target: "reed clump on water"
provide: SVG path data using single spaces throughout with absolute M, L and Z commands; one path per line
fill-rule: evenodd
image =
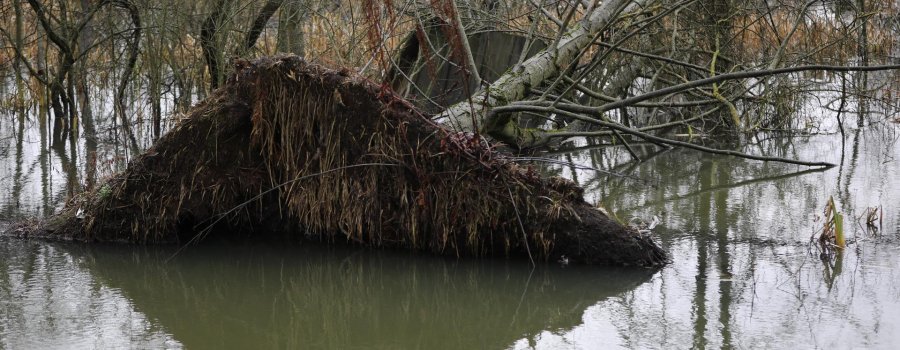
M 189 115 L 147 152 L 135 158 L 123 172 L 70 201 L 62 213 L 47 221 L 43 228 L 47 235 L 87 241 L 121 241 L 141 243 L 188 242 L 227 232 L 247 236 L 278 234 L 331 242 L 348 242 L 371 246 L 401 247 L 455 255 L 517 255 L 586 263 L 655 266 L 666 262 L 665 253 L 647 237 L 615 222 L 583 200 L 583 190 L 566 179 L 542 177 L 531 169 L 516 165 L 478 136 L 452 132 L 434 123 L 392 92 L 344 70 L 333 70 L 305 62 L 300 58 L 288 55 L 235 63 L 235 71 L 226 86 L 192 109 Z

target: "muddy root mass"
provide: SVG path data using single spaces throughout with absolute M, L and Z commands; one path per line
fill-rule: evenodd
M 307 63 L 297 56 L 279 56 L 238 63 L 226 86 L 193 108 L 187 117 L 150 149 L 130 162 L 127 169 L 69 201 L 63 211 L 38 225 L 21 225 L 14 229 L 19 236 L 43 236 L 84 241 L 121 241 L 133 243 L 188 243 L 225 231 L 249 235 L 291 235 L 306 239 L 384 247 L 400 247 L 456 255 L 529 255 L 542 260 L 566 259 L 577 263 L 654 266 L 665 263 L 666 255 L 651 239 L 617 223 L 583 200 L 583 190 L 563 178 L 543 178 L 529 168 L 516 165 L 480 138 L 446 130 L 435 124 L 393 93 L 344 70 L 333 70 Z

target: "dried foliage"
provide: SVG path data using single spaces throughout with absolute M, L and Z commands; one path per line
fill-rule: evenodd
M 865 226 L 864 230 L 870 234 L 874 236 L 878 234 L 882 230 L 883 226 L 883 210 L 881 206 L 876 207 L 870 207 L 866 208 L 865 212 L 859 218 L 865 217 Z

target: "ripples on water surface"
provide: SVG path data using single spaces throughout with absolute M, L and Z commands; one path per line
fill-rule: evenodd
M 794 158 L 832 161 L 840 166 L 816 173 L 791 165 L 755 162 L 678 150 L 658 154 L 643 163 L 615 164 L 626 155 L 619 149 L 595 149 L 562 156 L 577 163 L 629 174 L 629 178 L 599 176 L 594 172 L 563 167 L 552 170 L 575 179 L 588 189 L 587 197 L 612 210 L 622 220 L 659 218 L 653 234 L 672 255 L 673 263 L 655 274 L 640 270 L 545 266 L 532 270 L 526 262 L 498 260 L 462 261 L 403 253 L 314 246 L 218 245 L 192 247 L 173 257 L 175 247 L 139 247 L 33 242 L 0 238 L 0 348 L 427 348 L 680 348 L 703 347 L 780 348 L 895 348 L 900 342 L 900 189 L 900 156 L 897 127 L 887 124 L 857 131 L 849 130 L 842 150 L 840 135 L 768 140 L 747 150 Z M 72 184 L 59 154 L 39 152 L 37 134 L 21 138 L 3 136 L 0 154 L 1 220 L 49 212 L 63 200 Z M 856 242 L 833 260 L 824 262 L 810 252 L 809 238 L 821 225 L 821 212 L 832 195 L 847 219 L 847 230 Z M 875 205 L 883 209 L 883 230 L 875 237 L 864 232 L 855 219 Z M 10 123 L 0 125 L 3 135 L 16 135 Z

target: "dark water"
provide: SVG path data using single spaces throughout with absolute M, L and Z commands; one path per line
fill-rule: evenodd
M 545 267 L 533 270 L 520 262 L 497 262 L 457 261 L 396 253 L 326 249 L 322 247 L 201 247 L 171 259 L 174 249 L 123 249 L 119 247 L 91 247 L 8 241 L 3 244 L 3 254 L 16 258 L 4 264 L 4 309 L 10 317 L 2 322 L 4 344 L 11 348 L 39 348 L 64 344 L 74 335 L 87 347 L 114 345 L 159 347 L 218 348 L 505 348 L 524 337 L 536 337 L 545 331 L 564 331 L 579 326 L 584 309 L 602 300 L 625 293 L 651 278 L 648 272 L 597 269 Z
M 572 178 L 587 189 L 586 197 L 627 222 L 652 224 L 651 234 L 670 252 L 674 262 L 660 271 L 546 265 L 533 269 L 526 261 L 458 260 L 405 253 L 303 245 L 212 245 L 191 247 L 176 254 L 176 247 L 91 246 L 0 238 L 0 349 L 98 348 L 420 348 L 424 349 L 571 348 L 895 348 L 900 346 L 900 149 L 900 127 L 890 122 L 896 111 L 875 125 L 859 129 L 847 127 L 846 133 L 755 141 L 743 151 L 799 159 L 829 161 L 839 165 L 825 171 L 675 150 L 660 153 L 636 145 L 646 162 L 625 162 L 629 156 L 622 148 L 593 148 L 560 155 L 558 159 L 615 172 L 617 176 L 566 166 L 555 166 L 546 170 Z M 0 114 L 0 227 L 19 217 L 48 214 L 63 204 L 69 193 L 120 168 L 129 154 L 106 141 L 115 139 L 100 128 L 99 144 L 80 141 L 54 151 L 35 120 Z M 846 250 L 823 260 L 809 239 L 822 228 L 823 211 L 829 198 L 835 199 L 852 242 Z M 867 229 L 864 216 L 869 208 L 879 208 L 878 232 Z

